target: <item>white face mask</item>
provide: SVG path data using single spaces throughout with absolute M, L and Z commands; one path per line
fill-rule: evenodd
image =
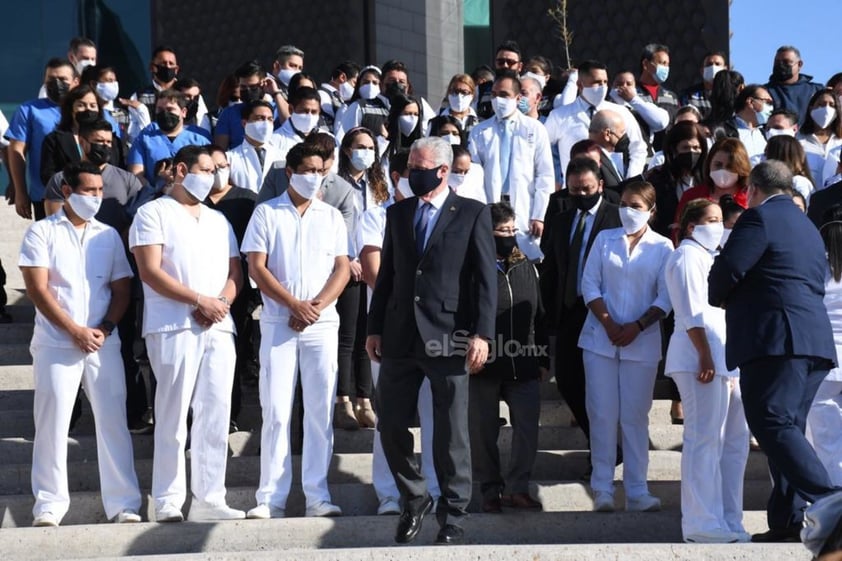
M 542 91 L 546 85 L 546 77 L 532 72 L 527 72 L 522 75 L 522 78 L 531 78 L 537 81 Z
M 724 247 L 728 240 L 733 229 L 729 228 L 724 228 L 723 226 L 723 231 L 719 244 L 720 247 Z
M 95 216 L 99 210 L 102 202 L 102 197 L 82 195 L 77 193 L 71 193 L 67 200 L 72 210 L 78 217 L 87 222 Z
M 369 100 L 374 98 L 380 94 L 380 90 L 379 85 L 371 83 L 366 83 L 360 86 L 359 91 L 360 97 L 364 99 Z
M 513 97 L 507 98 L 499 97 L 495 97 L 490 100 L 497 119 L 505 119 L 514 113 L 517 109 L 517 98 Z
M 795 135 L 795 131 L 789 128 L 779 129 L 774 128 L 770 128 L 766 130 L 766 138 L 770 139 L 776 136 L 783 135 L 794 137 Z
M 836 109 L 829 106 L 823 106 L 811 110 L 810 115 L 818 127 L 824 129 L 829 126 L 836 116 Z
M 619 212 L 623 230 L 628 235 L 636 233 L 646 226 L 651 216 L 651 211 L 644 211 L 628 207 L 620 207 Z
M 81 59 L 83 60 L 78 60 L 75 67 L 80 76 L 87 67 L 96 65 L 96 61 L 89 59 Z
M 454 173 L 450 173 L 448 180 L 448 185 L 455 190 L 457 190 L 462 187 L 468 174 Z
M 320 174 L 316 173 L 300 174 L 292 173 L 289 179 L 290 186 L 302 197 L 306 199 L 313 199 L 316 195 L 321 185 L 323 178 Z
M 724 230 L 724 226 L 722 222 L 714 222 L 716 223 L 696 224 L 690 237 L 709 251 L 713 251 L 720 245 Z
M 463 112 L 469 109 L 471 103 L 474 97 L 470 95 L 456 94 L 448 94 L 448 101 L 451 111 L 459 112 Z
M 409 179 L 406 177 L 400 177 L 398 181 L 397 188 L 398 192 L 405 198 L 409 198 L 415 196 L 409 184 Z
M 706 82 L 712 82 L 714 78 L 717 73 L 724 69 L 724 66 L 718 65 L 708 65 L 703 68 L 703 80 Z
M 230 168 L 220 168 L 215 171 L 213 184 L 212 191 L 219 191 L 225 188 L 228 184 L 230 173 Z
M 244 131 L 247 136 L 253 140 L 261 144 L 268 143 L 272 137 L 274 124 L 270 121 L 254 121 L 245 123 Z
M 318 125 L 319 119 L 319 114 L 304 113 L 304 114 L 295 113 L 290 114 L 291 123 L 296 130 L 306 134 L 312 131 Z
M 278 79 L 286 86 L 288 86 L 290 81 L 294 75 L 300 73 L 300 70 L 290 69 L 281 69 L 277 75 Z
M 418 123 L 419 119 L 418 115 L 400 115 L 398 121 L 399 128 L 402 135 L 409 136 L 415 129 Z
M 347 81 L 340 84 L 338 91 L 340 96 L 343 101 L 348 102 L 353 95 L 354 87 Z
M 119 83 L 115 81 L 116 82 L 109 82 L 97 83 L 96 88 L 97 93 L 101 98 L 107 102 L 114 101 L 112 100 L 116 99 L 119 93 Z
M 608 89 L 607 85 L 596 85 L 598 86 L 584 87 L 583 86 L 581 95 L 583 99 L 591 105 L 595 107 L 602 103 L 605 99 Z
M 737 182 L 739 175 L 726 169 L 721 169 L 710 172 L 710 178 L 718 188 L 726 188 L 733 185 Z
M 462 141 L 459 135 L 453 134 L 446 134 L 448 135 L 444 135 L 441 137 L 448 141 L 451 145 L 461 145 Z
M 350 160 L 352 166 L 357 170 L 361 171 L 369 169 L 374 162 L 375 158 L 374 149 L 355 149 L 351 151 Z
M 214 179 L 214 174 L 200 174 L 188 173 L 182 181 L 182 185 L 187 192 L 200 202 L 205 200 L 213 187 Z

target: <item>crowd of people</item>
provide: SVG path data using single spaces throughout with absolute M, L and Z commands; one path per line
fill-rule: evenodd
M 832 545 L 840 509 L 842 398 L 839 379 L 842 168 L 842 72 L 820 85 L 804 74 L 798 48 L 778 48 L 768 84 L 747 84 L 721 53 L 711 51 L 700 63 L 700 83 L 678 94 L 668 89 L 671 50 L 663 44 L 645 45 L 636 69 L 613 69 L 592 59 L 560 72 L 543 56 L 524 57 L 513 40 L 497 47 L 492 64 L 453 76 L 442 95 L 428 100 L 414 93 L 408 66 L 396 59 L 374 67 L 343 61 L 321 83 L 305 70 L 303 51 L 288 44 L 277 50 L 270 68 L 246 61 L 220 84 L 210 112 L 200 83 L 184 75 L 173 49 L 162 45 L 151 54 L 151 84 L 123 98 L 115 68 L 99 64 L 95 43 L 77 37 L 66 55 L 47 62 L 41 96 L 19 106 L 4 134 L 11 185 L 6 196 L 22 218 L 36 219 L 25 235 L 18 264 L 37 312 L 32 344 L 36 433 L 33 456 L 34 526 L 58 526 L 69 507 L 65 435 L 77 415 L 80 383 L 95 413 L 103 505 L 115 522 L 139 522 L 140 493 L 132 461 L 130 432 L 154 432 L 152 497 L 155 521 L 181 522 L 187 494 L 185 448 L 190 438 L 190 520 L 283 518 L 291 485 L 293 401 L 303 403 L 302 483 L 308 516 L 341 516 L 327 486 L 335 428 L 376 427 L 372 476 L 381 514 L 400 514 L 395 541 L 414 541 L 425 516 L 434 509 L 440 526 L 437 543 L 460 543 L 474 480 L 480 485 L 482 512 L 543 508 L 528 490 L 539 442 L 540 382 L 552 374 L 588 443 L 594 511 L 614 512 L 614 467 L 622 462 L 626 511 L 652 512 L 662 507 L 647 485 L 649 412 L 658 371 L 673 381 L 673 421 L 684 424 L 681 488 L 682 534 L 687 542 L 804 541 L 816 554 Z M 258 383 L 262 413 L 260 478 L 253 508 L 245 512 L 228 507 L 224 482 L 228 432 L 236 430 L 241 385 Z M 774 483 L 766 533 L 749 536 L 742 523 L 742 484 L 751 434 L 767 454 Z M 500 400 L 507 402 L 512 426 L 511 461 L 504 470 L 497 444 Z M 415 460 L 410 426 L 421 423 L 421 464 Z

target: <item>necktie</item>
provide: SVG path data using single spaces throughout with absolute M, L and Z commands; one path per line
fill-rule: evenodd
M 592 119 L 594 114 L 596 110 L 596 107 L 591 105 L 590 104 L 587 110 L 589 118 L 590 119 Z
M 502 183 L 501 194 L 505 195 L 509 195 L 509 173 L 512 145 L 512 133 L 511 126 L 514 122 L 510 119 L 501 121 L 500 158 L 500 166 Z
M 580 215 L 570 247 L 564 293 L 564 304 L 566 308 L 570 308 L 575 304 L 578 294 L 578 283 L 579 261 L 581 250 L 583 245 L 585 225 L 588 213 L 580 210 Z
M 261 172 L 265 164 L 266 150 L 265 148 L 261 147 L 257 147 L 256 150 L 260 164 L 261 170 Z
M 418 256 L 421 257 L 424 253 L 427 229 L 429 223 L 430 213 L 432 206 L 430 203 L 426 203 L 420 208 L 419 217 L 415 225 L 415 236 L 416 248 Z

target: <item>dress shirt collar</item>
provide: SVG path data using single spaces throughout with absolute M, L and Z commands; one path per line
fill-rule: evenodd
M 444 203 L 450 192 L 450 188 L 444 188 L 442 192 L 435 196 L 430 202 L 430 203 L 436 210 L 440 210 Z M 426 202 L 419 198 L 417 200 L 417 208 L 420 209 Z

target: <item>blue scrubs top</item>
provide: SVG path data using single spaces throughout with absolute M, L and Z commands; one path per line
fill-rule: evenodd
M 40 168 L 43 139 L 54 130 L 60 121 L 60 107 L 46 97 L 28 101 L 21 105 L 13 116 L 5 135 L 7 139 L 25 142 L 27 150 L 27 180 L 29 197 L 33 201 L 43 201 L 45 190 L 40 178 Z

